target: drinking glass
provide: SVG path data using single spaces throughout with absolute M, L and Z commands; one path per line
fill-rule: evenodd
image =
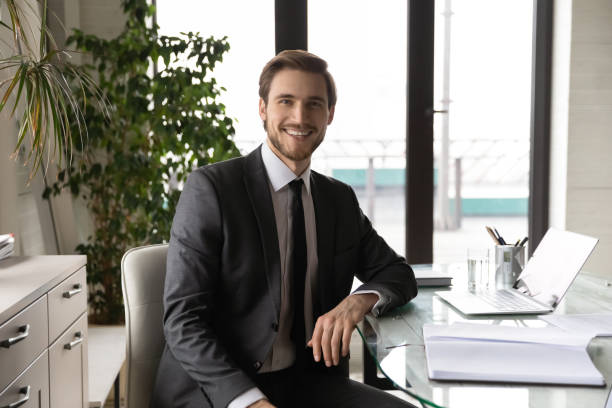
M 487 289 L 489 285 L 489 249 L 484 249 L 478 248 L 474 249 L 470 248 L 467 252 L 468 282 L 468 289 L 472 290 L 481 289 Z

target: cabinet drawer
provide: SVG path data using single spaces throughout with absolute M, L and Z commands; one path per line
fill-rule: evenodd
M 87 316 L 84 312 L 80 318 L 61 335 L 56 342 L 49 347 L 50 402 L 52 407 L 71 408 L 82 408 L 88 405 L 87 394 Z
M 87 293 L 85 268 L 82 268 L 66 279 L 48 293 L 49 315 L 49 344 L 53 343 L 62 332 L 69 326 L 86 310 L 87 304 Z
M 47 348 L 48 342 L 47 301 L 46 294 L 2 325 L 0 329 L 0 391 L 4 389 L 27 367 L 38 357 L 43 350 Z
M 35 361 L 31 366 L 2 392 L 0 392 L 0 407 L 8 406 L 28 398 L 22 405 L 17 405 L 21 408 L 49 408 L 49 392 L 48 369 L 48 356 L 46 350 Z

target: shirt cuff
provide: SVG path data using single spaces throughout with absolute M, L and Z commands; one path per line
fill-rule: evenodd
M 380 312 L 381 309 L 388 303 L 388 299 L 385 298 L 379 291 L 373 290 L 358 290 L 354 292 L 353 291 L 352 295 L 359 294 L 366 294 L 370 293 L 375 294 L 377 295 L 379 299 L 376 303 L 372 308 L 371 312 L 375 317 L 379 317 L 381 313 Z
M 254 403 L 262 399 L 266 399 L 266 397 L 258 388 L 254 387 L 250 389 L 239 395 L 235 398 L 228 404 L 227 408 L 245 408 Z

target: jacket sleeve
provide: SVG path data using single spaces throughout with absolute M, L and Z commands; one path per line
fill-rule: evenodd
M 226 407 L 235 397 L 256 386 L 246 373 L 241 370 L 216 335 L 214 326 L 215 308 L 215 290 L 220 274 L 221 251 L 223 243 L 222 214 L 217 194 L 213 184 L 203 170 L 196 170 L 190 175 L 179 200 L 172 227 L 167 260 L 167 269 L 164 292 L 164 333 L 169 349 L 187 373 L 205 392 L 215 407 Z
M 381 314 L 407 303 L 417 295 L 417 285 L 413 270 L 406 262 L 404 258 L 396 254 L 373 228 L 369 220 L 360 209 L 354 191 L 350 189 L 354 207 L 359 225 L 359 246 L 356 276 L 364 283 L 355 291 L 377 291 L 381 297 L 376 306 L 376 314 Z

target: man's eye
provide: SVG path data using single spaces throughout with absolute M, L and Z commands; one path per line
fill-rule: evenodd
M 289 104 L 290 102 L 290 100 L 288 99 L 283 99 L 279 100 L 279 103 L 282 104 Z
M 318 108 L 322 106 L 323 105 L 319 102 L 318 102 L 314 101 L 316 102 L 312 102 L 311 101 L 310 106 L 314 108 Z

